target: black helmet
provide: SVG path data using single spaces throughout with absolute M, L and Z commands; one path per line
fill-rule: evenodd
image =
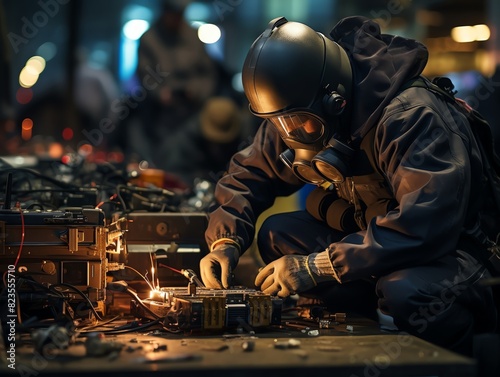
M 281 160 L 294 171 L 297 176 L 304 181 L 320 185 L 326 182 L 341 182 L 346 175 L 354 151 L 336 138 L 342 133 L 340 116 L 351 96 L 352 76 L 351 66 L 346 52 L 336 43 L 302 23 L 288 22 L 286 18 L 282 17 L 271 21 L 265 30 L 252 45 L 245 60 L 242 75 L 244 90 L 250 104 L 250 109 L 253 114 L 270 120 L 274 125 L 289 148 L 280 155 Z
M 311 108 L 320 98 L 326 115 L 339 113 L 345 104 L 344 99 L 349 99 L 352 82 L 351 67 L 346 53 L 338 44 L 304 24 L 296 22 L 288 22 L 286 18 L 282 17 L 271 21 L 264 32 L 258 37 L 252 45 L 245 60 L 242 75 L 244 90 L 250 103 L 250 109 L 256 115 L 262 117 L 271 117 L 277 114 L 300 108 Z

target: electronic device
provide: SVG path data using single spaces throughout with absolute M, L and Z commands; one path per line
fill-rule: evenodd
M 55 285 L 71 300 L 78 303 L 88 299 L 104 312 L 107 265 L 106 252 L 107 239 L 104 213 L 99 209 L 77 207 L 79 208 L 67 208 L 54 211 L 45 211 L 14 209 L 4 209 L 0 211 L 0 271 L 4 272 L 15 267 L 14 273 L 18 278 L 22 277 L 34 281 L 33 286 L 48 287 Z M 28 295 L 30 301 L 35 300 L 35 295 Z M 25 293 L 31 293 L 32 289 L 27 289 Z M 81 292 L 87 297 L 82 297 Z
M 217 330 L 234 327 L 262 327 L 280 324 L 283 300 L 278 297 L 269 295 L 257 290 L 240 287 L 235 287 L 231 289 L 212 289 L 195 287 L 194 283 L 184 287 L 165 287 L 151 291 L 150 298 L 142 300 L 142 304 L 146 306 L 147 310 L 135 300 L 131 300 L 131 313 L 139 317 L 155 319 L 152 313 L 157 317 L 162 318 L 165 326 L 172 326 L 185 330 Z
M 184 286 L 186 282 L 185 277 L 167 268 L 161 266 L 167 266 L 177 270 L 186 269 L 192 269 L 199 276 L 199 260 L 208 253 L 208 247 L 205 240 L 205 233 L 208 223 L 208 214 L 201 212 L 163 212 L 159 213 L 141 212 L 132 212 L 127 214 L 126 229 L 124 236 L 124 243 L 126 247 L 126 264 L 143 273 L 154 267 L 160 286 Z

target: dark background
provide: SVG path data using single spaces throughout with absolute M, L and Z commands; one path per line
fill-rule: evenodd
M 106 82 L 108 100 L 118 99 L 127 93 L 135 67 L 137 42 L 126 38 L 123 33 L 123 27 L 130 19 L 142 19 L 152 23 L 158 15 L 162 0 L 4 0 L 0 2 L 2 42 L 1 113 L 3 117 L 0 155 L 58 153 L 77 148 L 86 138 L 83 132 L 99 125 L 80 122 L 78 115 L 82 101 L 98 101 L 81 93 L 86 87 L 78 73 L 83 65 Z M 495 0 L 392 0 L 386 1 L 332 0 L 192 0 L 186 15 L 188 22 L 198 21 L 216 24 L 222 31 L 222 38 L 215 44 L 207 46 L 209 53 L 222 64 L 233 77 L 235 89 L 241 90 L 239 74 L 244 58 L 252 42 L 264 29 L 268 21 L 279 16 L 306 23 L 326 35 L 339 19 L 345 16 L 359 14 L 378 19 L 384 32 L 395 33 L 420 40 L 429 46 L 430 58 L 425 75 L 451 75 L 459 91 L 465 96 L 481 83 L 480 78 L 491 76 L 497 63 L 498 46 L 496 26 L 500 17 L 500 7 Z M 450 31 L 453 26 L 483 24 L 487 24 L 492 32 L 489 41 L 462 44 L 450 43 Z M 19 74 L 29 58 L 36 55 L 45 55 L 46 66 L 35 85 L 27 90 L 20 88 Z M 57 118 L 54 114 L 45 114 L 47 120 L 34 124 L 30 134 L 22 135 L 22 123 L 36 104 L 43 107 L 44 101 L 59 102 Z M 115 153 L 113 140 L 116 136 L 114 127 L 101 135 L 108 139 L 97 153 Z M 60 136 L 67 127 L 74 133 L 71 138 Z M 53 142 L 57 143 L 53 151 L 49 145 Z

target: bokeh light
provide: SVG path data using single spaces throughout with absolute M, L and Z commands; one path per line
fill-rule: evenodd
M 221 37 L 221 32 L 220 28 L 216 25 L 212 24 L 202 24 L 198 29 L 198 36 L 199 38 L 203 43 L 210 44 L 216 43 Z

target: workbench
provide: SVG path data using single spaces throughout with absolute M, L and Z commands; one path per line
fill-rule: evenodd
M 373 323 L 368 320 L 348 317 L 345 323 L 339 323 L 329 328 L 310 327 L 284 322 L 284 326 L 246 331 L 242 329 L 207 333 L 173 334 L 159 330 L 150 330 L 105 336 L 102 341 L 115 347 L 114 351 L 99 355 L 90 355 L 92 349 L 85 345 L 86 338 L 79 338 L 65 349 L 37 353 L 29 341 L 16 345 L 15 370 L 4 364 L 0 366 L 0 375 L 5 376 L 63 376 L 122 377 L 133 376 L 145 377 L 168 373 L 180 373 L 184 376 L 219 377 L 224 375 L 241 377 L 284 376 L 288 377 L 309 375 L 334 377 L 425 376 L 448 377 L 476 377 L 476 367 L 473 360 L 451 352 L 404 333 L 384 333 Z

